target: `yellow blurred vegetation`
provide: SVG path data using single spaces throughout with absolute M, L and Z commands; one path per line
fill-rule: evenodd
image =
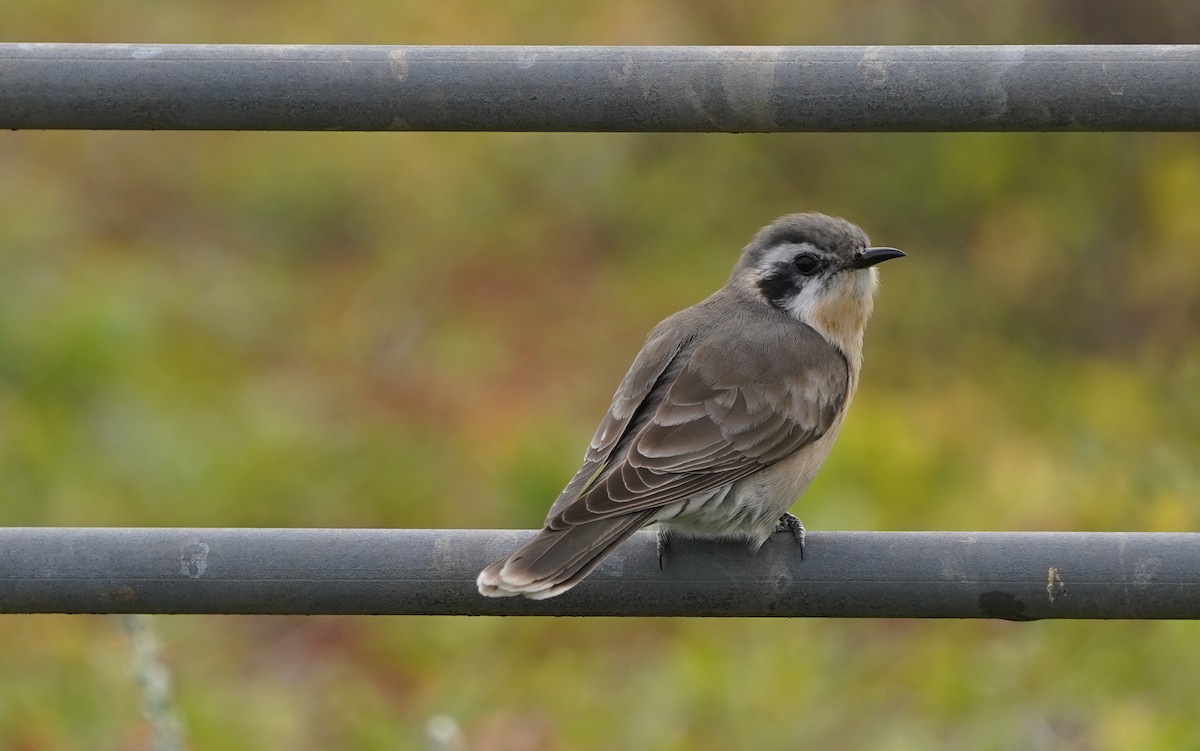
M 796 509 L 811 529 L 1193 530 L 1200 516 L 1200 138 L 1195 134 L 435 134 L 12 132 L 0 134 L 0 475 L 3 525 L 533 527 L 572 471 L 613 389 L 651 325 L 722 284 L 742 244 L 766 220 L 797 209 L 842 214 L 911 257 L 885 269 L 861 390 L 829 465 Z M 422 749 L 427 718 L 444 713 L 461 725 L 470 749 L 1174 749 L 1199 747 L 1200 634 L 1193 623 L 1055 623 L 255 617 L 156 618 L 193 748 Z M 9 41 L 337 43 L 766 44 L 1175 42 L 1200 20 L 1191 4 L 1041 3 L 857 2 L 363 3 L 79 3 L 58 1 L 0 8 L 0 25 Z M 0 617 L 0 749 L 25 750 L 146 748 L 122 631 L 107 617 Z

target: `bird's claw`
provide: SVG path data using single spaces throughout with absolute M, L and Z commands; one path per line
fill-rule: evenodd
M 797 517 L 790 513 L 784 513 L 777 522 L 775 532 L 790 532 L 799 546 L 801 560 L 805 559 L 805 551 L 806 533 L 805 528 L 801 520 Z

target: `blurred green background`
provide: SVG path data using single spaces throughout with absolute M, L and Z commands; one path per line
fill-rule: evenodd
M 1195 134 L 380 134 L 3 132 L 0 150 L 0 525 L 534 527 L 571 473 L 618 380 L 652 324 L 722 285 L 740 248 L 758 227 L 781 213 L 813 209 L 846 216 L 911 258 L 885 268 L 860 391 L 828 466 L 796 509 L 811 529 L 1196 530 L 1200 489 L 1200 137 Z M 1200 749 L 1200 628 L 1184 623 L 218 617 L 155 618 L 191 745 L 198 749 L 421 749 L 431 716 L 453 717 L 471 749 Z M 252 43 L 807 44 L 1197 42 L 1200 14 L 1195 3 L 732 2 L 476 3 L 356 2 L 85 3 L 61 1 L 0 6 L 4 41 Z M 147 748 L 125 634 L 111 617 L 0 616 L 0 750 Z

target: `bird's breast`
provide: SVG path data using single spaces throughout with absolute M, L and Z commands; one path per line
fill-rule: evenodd
M 843 412 L 821 437 L 787 457 L 742 481 L 760 495 L 765 504 L 769 506 L 774 519 L 778 519 L 808 487 L 828 456 L 841 425 Z

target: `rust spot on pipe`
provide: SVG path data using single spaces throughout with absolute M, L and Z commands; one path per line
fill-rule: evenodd
M 1053 605 L 1056 599 L 1062 596 L 1066 593 L 1066 589 L 1061 572 L 1055 565 L 1048 568 L 1046 588 L 1049 604 Z

